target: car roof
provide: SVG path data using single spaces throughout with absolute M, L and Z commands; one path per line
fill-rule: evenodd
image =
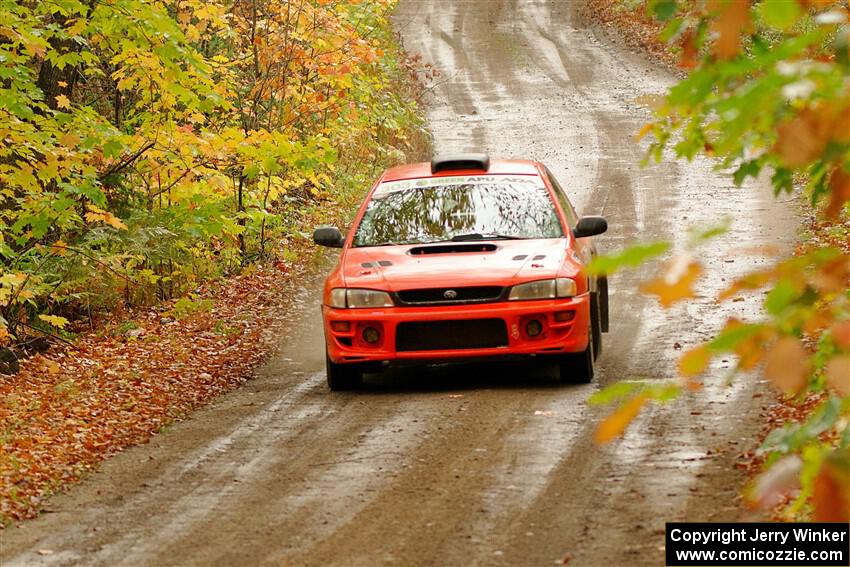
M 381 181 L 395 181 L 407 179 L 440 177 L 453 176 L 461 174 L 467 175 L 482 174 L 539 175 L 538 163 L 531 160 L 499 159 L 490 159 L 489 167 L 485 173 L 480 169 L 471 169 L 443 170 L 432 174 L 430 162 L 424 162 L 400 165 L 388 169 L 384 174 Z

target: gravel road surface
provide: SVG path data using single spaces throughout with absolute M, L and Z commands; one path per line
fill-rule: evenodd
M 548 165 L 572 194 L 579 212 L 606 215 L 611 229 L 598 243 L 608 251 L 642 239 L 668 238 L 683 246 L 688 225 L 733 216 L 732 231 L 698 252 L 708 269 L 696 300 L 667 311 L 635 291 L 643 270 L 612 277 L 612 324 L 593 385 L 557 385 L 552 370 L 503 365 L 397 372 L 370 378 L 361 392 L 331 393 L 326 389 L 319 311 L 321 270 L 298 291 L 279 353 L 249 383 L 143 445 L 110 459 L 89 479 L 53 500 L 40 518 L 0 532 L 0 564 L 6 567 L 25 565 L 285 565 L 466 565 L 551 565 L 565 561 L 577 566 L 662 565 L 664 521 L 735 520 L 743 515 L 735 496 L 741 479 L 732 466 L 758 428 L 762 389 L 751 380 L 725 385 L 722 360 L 713 367 L 713 379 L 695 398 L 644 411 L 622 440 L 597 449 L 591 435 L 606 410 L 587 406 L 585 399 L 600 387 L 627 378 L 673 379 L 678 343 L 686 348 L 712 335 L 729 311 L 711 299 L 730 277 L 768 261 L 743 249 L 761 244 L 789 243 L 797 226 L 786 205 L 774 203 L 766 182 L 739 190 L 707 160 L 640 167 L 643 150 L 632 137 L 650 117 L 639 96 L 662 93 L 675 79 L 583 25 L 575 13 L 580 3 L 563 0 L 403 0 L 394 18 L 408 50 L 442 70 L 429 97 L 428 116 L 437 151 L 484 150 L 492 155 L 537 158 Z M 753 314 L 756 298 L 732 304 Z

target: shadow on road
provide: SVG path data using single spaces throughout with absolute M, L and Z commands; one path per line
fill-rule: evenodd
M 577 388 L 581 384 L 566 384 L 559 381 L 556 367 L 550 364 L 522 362 L 502 362 L 498 363 L 479 363 L 443 364 L 420 367 L 390 368 L 376 374 L 365 374 L 363 386 L 357 392 L 375 395 L 414 392 L 465 391 L 480 389 L 541 389 L 554 389 Z

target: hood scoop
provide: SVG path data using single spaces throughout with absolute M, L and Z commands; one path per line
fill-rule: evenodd
M 447 243 L 438 245 L 418 246 L 410 249 L 409 254 L 414 255 L 442 254 L 461 253 L 471 253 L 492 252 L 497 250 L 497 245 L 490 243 Z

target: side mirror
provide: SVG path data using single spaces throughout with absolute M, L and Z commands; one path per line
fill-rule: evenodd
M 330 226 L 314 228 L 313 239 L 316 244 L 323 246 L 335 248 L 342 248 L 345 240 L 344 237 L 338 228 Z
M 606 232 L 608 227 L 606 219 L 600 216 L 585 216 L 580 219 L 574 229 L 573 232 L 575 238 L 582 238 L 597 235 Z

